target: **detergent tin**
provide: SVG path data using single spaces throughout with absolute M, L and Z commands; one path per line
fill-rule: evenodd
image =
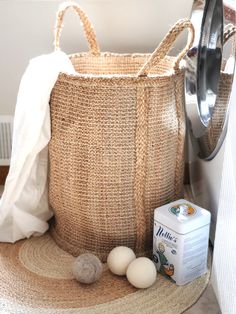
M 184 199 L 181 199 L 155 209 L 154 214 L 153 252 L 153 259 L 159 272 L 166 277 L 170 279 L 178 285 L 183 285 L 188 283 L 207 272 L 208 241 L 209 241 L 210 212 Z

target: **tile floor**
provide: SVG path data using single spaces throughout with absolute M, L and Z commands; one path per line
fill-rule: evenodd
M 191 308 L 184 312 L 184 314 L 221 314 L 221 310 L 220 309 L 213 289 L 210 283 L 207 288 L 200 298 L 196 303 L 196 304 L 191 307 Z
M 209 284 L 209 285 L 198 301 L 197 301 L 195 305 L 194 305 L 183 314 L 221 314 L 221 312 L 211 284 Z M 0 186 L 0 197 L 1 195 L 3 190 L 3 186 Z

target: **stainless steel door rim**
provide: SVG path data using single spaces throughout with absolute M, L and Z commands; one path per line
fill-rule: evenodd
M 195 28 L 195 39 L 193 47 L 188 53 L 186 60 L 187 61 L 186 82 L 186 112 L 188 120 L 188 124 L 192 139 L 194 148 L 200 158 L 207 159 L 212 159 L 216 154 L 223 141 L 226 131 L 225 124 L 214 146 L 210 148 L 205 146 L 206 134 L 210 125 L 217 98 L 222 58 L 223 44 L 224 14 L 223 4 L 222 0 L 195 0 L 193 4 L 191 20 Z

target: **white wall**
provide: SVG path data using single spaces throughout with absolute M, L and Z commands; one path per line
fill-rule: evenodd
M 77 2 L 84 8 L 94 25 L 102 51 L 131 52 L 149 52 L 153 51 L 170 26 L 179 18 L 189 16 L 192 4 L 192 0 L 78 0 Z M 0 0 L 0 7 L 0 115 L 13 114 L 14 111 L 17 93 L 21 77 L 28 63 L 29 59 L 38 55 L 51 52 L 53 49 L 53 30 L 57 8 L 60 1 L 53 0 L 49 1 L 43 0 L 39 1 L 27 0 Z M 63 43 L 62 48 L 69 53 L 80 51 L 87 51 L 87 46 L 81 28 L 78 17 L 69 11 L 65 19 L 65 27 L 62 38 Z

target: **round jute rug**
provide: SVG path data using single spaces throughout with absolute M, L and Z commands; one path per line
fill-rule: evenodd
M 102 278 L 97 282 L 91 285 L 83 285 L 74 280 L 71 271 L 71 266 L 74 260 L 72 256 L 58 248 L 48 233 L 41 237 L 32 238 L 28 240 L 20 241 L 16 244 L 0 243 L 0 313 L 27 314 L 57 314 L 61 313 L 66 314 L 73 314 L 77 313 L 86 314 L 90 313 L 99 314 L 127 313 L 150 314 L 158 313 L 163 314 L 175 314 L 182 313 L 193 304 L 196 302 L 208 284 L 210 271 L 205 275 L 191 283 L 184 286 L 177 286 L 160 275 L 158 275 L 156 283 L 150 288 L 145 290 L 137 290 L 129 284 L 125 277 L 119 277 L 110 273 L 105 264 Z

